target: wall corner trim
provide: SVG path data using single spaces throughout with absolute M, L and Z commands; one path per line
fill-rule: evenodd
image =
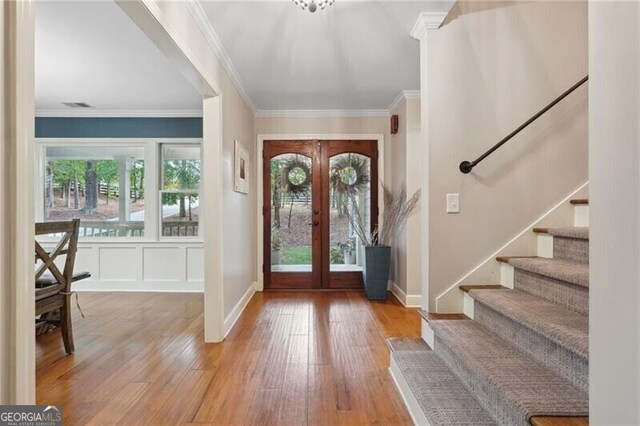
M 224 337 L 226 338 L 244 311 L 246 307 L 256 292 L 257 283 L 253 282 L 248 288 L 245 293 L 238 302 L 233 308 L 227 316 L 224 321 Z
M 438 29 L 448 14 L 448 12 L 421 12 L 415 24 L 410 33 L 411 36 L 418 41 L 421 40 L 426 31 L 430 29 Z
M 421 90 L 404 90 L 400 92 L 400 93 L 390 105 L 387 110 L 387 116 L 391 116 L 396 108 L 398 107 L 403 100 L 413 100 L 420 99 L 421 95 Z

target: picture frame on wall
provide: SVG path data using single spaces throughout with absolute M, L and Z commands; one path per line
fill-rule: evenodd
M 235 140 L 235 154 L 234 177 L 234 191 L 241 193 L 248 194 L 249 190 L 249 153 L 246 147 L 237 140 Z

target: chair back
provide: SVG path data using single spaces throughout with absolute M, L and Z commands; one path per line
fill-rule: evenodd
M 43 248 L 41 244 L 37 241 L 35 243 L 36 262 L 41 261 L 42 263 L 36 268 L 35 279 L 37 280 L 47 271 L 51 274 L 60 287 L 60 291 L 66 292 L 70 292 L 76 255 L 80 221 L 79 219 L 74 219 L 70 221 L 63 221 L 36 223 L 35 228 L 35 236 L 52 234 L 61 235 L 60 239 L 52 251 L 49 252 Z M 55 263 L 56 258 L 61 255 L 67 255 L 62 272 Z

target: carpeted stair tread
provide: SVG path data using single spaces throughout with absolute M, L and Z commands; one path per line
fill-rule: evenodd
M 455 373 L 478 398 L 486 409 L 490 411 L 498 423 L 513 424 L 526 424 L 532 416 L 588 416 L 588 394 L 574 387 L 567 381 L 525 355 L 509 343 L 472 320 L 445 321 L 432 321 L 431 326 L 435 334 L 435 350 Z
M 492 419 L 482 408 L 455 375 L 433 351 L 400 351 L 392 353 L 392 356 L 427 419 L 431 425 L 494 425 L 495 423 Z
M 516 268 L 553 278 L 559 280 L 568 282 L 572 284 L 589 287 L 589 265 L 568 260 L 543 258 L 535 257 L 537 258 L 513 258 L 509 259 L 509 264 Z
M 548 339 L 583 358 L 588 359 L 588 316 L 569 310 L 558 305 L 517 290 L 507 289 L 503 290 L 473 290 L 469 293 L 472 298 L 499 313 L 525 327 L 533 330 Z
M 386 339 L 386 342 L 389 348 L 392 352 L 407 351 L 425 351 L 430 350 L 426 342 L 420 338 L 416 338 L 395 337 Z
M 566 228 L 549 228 L 547 232 L 551 235 L 557 237 L 578 239 L 589 240 L 589 227 L 568 227 Z

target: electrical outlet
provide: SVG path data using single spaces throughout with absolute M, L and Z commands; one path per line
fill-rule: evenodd
M 459 194 L 457 193 L 450 193 L 446 194 L 446 207 L 447 213 L 459 213 L 460 211 Z

